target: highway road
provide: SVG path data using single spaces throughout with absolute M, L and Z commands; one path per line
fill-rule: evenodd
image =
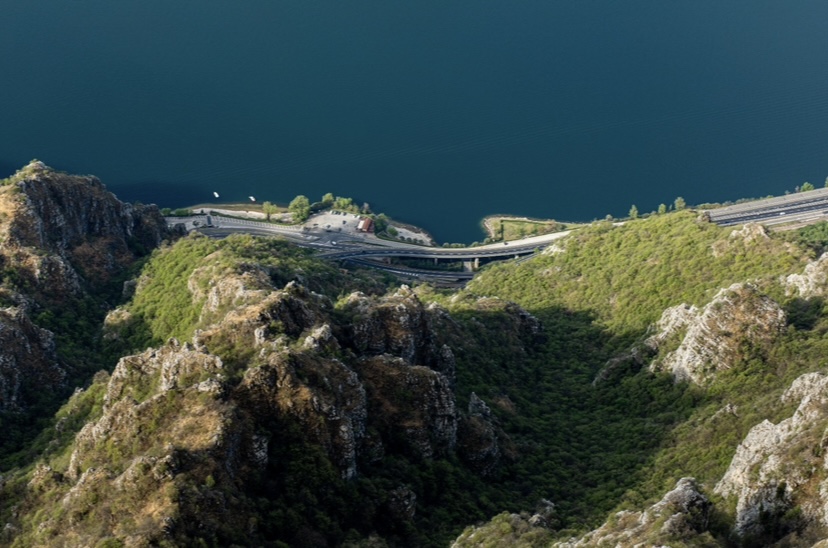
M 301 246 L 316 249 L 320 258 L 332 260 L 343 260 L 393 273 L 403 278 L 424 280 L 445 285 L 462 285 L 474 276 L 474 272 L 455 272 L 410 268 L 398 265 L 392 265 L 370 260 L 376 258 L 437 259 L 463 261 L 473 261 L 477 259 L 487 259 L 504 260 L 530 256 L 553 241 L 567 236 L 570 231 L 532 237 L 514 241 L 466 248 L 449 248 L 431 247 L 380 239 L 374 235 L 346 230 L 320 228 L 312 226 L 292 226 L 212 215 L 202 215 L 187 217 L 167 217 L 168 225 L 183 224 L 187 230 L 198 230 L 213 238 L 223 238 L 232 234 L 241 233 L 263 236 L 282 236 Z
M 212 215 L 200 215 L 180 218 L 168 217 L 167 222 L 171 225 L 183 223 L 187 230 L 199 230 L 213 237 L 222 238 L 238 232 L 263 236 L 282 236 L 301 246 L 316 249 L 320 258 L 332 260 L 344 260 L 394 273 L 403 277 L 460 283 L 474 276 L 471 272 L 446 273 L 446 271 L 417 269 L 377 262 L 370 259 L 395 257 L 399 258 L 466 261 L 481 259 L 503 260 L 520 258 L 525 259 L 554 241 L 568 236 L 572 231 L 566 231 L 507 242 L 464 248 L 441 248 L 381 239 L 373 235 L 355 230 L 356 224 L 343 222 L 344 227 L 328 224 L 321 228 L 311 220 L 304 225 L 282 225 L 266 222 Z M 712 222 L 725 226 L 754 222 L 769 225 L 782 225 L 799 226 L 828 219 L 828 187 L 779 197 L 748 202 L 704 212 Z
M 530 254 L 556 240 L 566 236 L 572 231 L 566 231 L 507 242 L 466 248 L 451 248 L 431 247 L 381 239 L 371 234 L 345 232 L 297 226 L 278 225 L 270 223 L 216 216 L 212 216 L 208 225 L 206 216 L 194 216 L 183 218 L 171 217 L 167 219 L 170 225 L 183 222 L 188 230 L 198 229 L 215 237 L 225 237 L 233 233 L 245 233 L 268 236 L 279 235 L 284 236 L 300 245 L 318 249 L 320 258 L 336 260 L 377 257 L 398 257 L 422 259 L 441 259 L 472 260 L 480 258 L 499 259 L 508 259 Z
M 437 281 L 446 284 L 464 284 L 473 278 L 475 274 L 474 272 L 458 271 L 445 271 L 420 269 L 404 267 L 399 265 L 391 265 L 365 259 L 349 259 L 348 262 L 392 273 L 402 278 L 421 280 Z
M 794 194 L 743 203 L 708 211 L 707 214 L 711 221 L 723 226 L 729 226 L 753 222 L 768 225 L 774 225 L 795 224 L 799 225 L 828 220 L 828 187 Z

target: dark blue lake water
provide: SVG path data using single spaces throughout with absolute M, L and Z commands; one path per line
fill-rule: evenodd
M 681 195 L 691 204 L 783 193 L 806 181 L 822 187 L 828 171 L 828 3 L 822 1 L 727 1 L 461 0 L 374 1 L 224 0 L 0 0 L 0 176 L 35 158 L 67 171 L 97 174 L 120 198 L 177 206 L 212 200 L 214 190 L 225 200 L 257 199 L 284 202 L 301 193 L 317 200 L 326 192 L 353 197 L 393 216 L 429 228 L 440 241 L 470 241 L 483 238 L 477 222 L 488 213 L 508 213 L 573 221 L 625 215 L 633 203 L 646 212 Z

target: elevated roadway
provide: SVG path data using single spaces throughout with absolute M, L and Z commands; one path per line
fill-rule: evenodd
M 211 215 L 201 215 L 188 217 L 167 217 L 168 225 L 183 224 L 187 230 L 198 230 L 212 237 L 223 238 L 235 233 L 243 233 L 265 236 L 282 236 L 301 246 L 316 249 L 320 258 L 331 260 L 342 260 L 391 272 L 403 277 L 450 283 L 463 283 L 473 277 L 473 272 L 454 272 L 411 268 L 379 262 L 372 259 L 395 258 L 461 261 L 473 261 L 476 266 L 480 260 L 504 260 L 530 256 L 550 243 L 567 235 L 572 231 L 566 231 L 512 241 L 466 248 L 451 248 L 431 247 L 381 239 L 371 234 L 318 228 L 314 227 L 281 225 L 259 221 Z
M 566 231 L 507 242 L 464 248 L 453 248 L 431 247 L 381 239 L 371 234 L 356 234 L 330 231 L 299 226 L 278 225 L 265 222 L 207 215 L 182 218 L 172 217 L 167 218 L 168 225 L 183 224 L 189 230 L 197 229 L 216 237 L 225 237 L 234 233 L 245 233 L 259 235 L 284 236 L 301 245 L 318 249 L 320 258 L 335 260 L 345 260 L 359 258 L 372 258 L 395 257 L 425 259 L 450 259 L 459 261 L 481 259 L 510 259 L 533 253 L 553 241 L 567 236 L 571 231 Z

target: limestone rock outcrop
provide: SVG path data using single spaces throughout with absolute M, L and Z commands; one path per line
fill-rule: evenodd
M 405 285 L 392 295 L 374 299 L 358 293 L 352 294 L 348 300 L 348 307 L 354 311 L 356 317 L 351 329 L 350 338 L 356 351 L 363 354 L 377 355 L 388 354 L 399 357 L 407 363 L 432 366 L 438 364 L 442 359 L 438 348 L 430 314 L 413 291 Z
M 141 430 L 146 428 L 146 415 L 157 411 L 156 405 L 163 405 L 163 398 L 176 396 L 176 392 L 206 393 L 218 396 L 221 390 L 223 364 L 219 358 L 197 349 L 188 344 L 181 345 L 173 339 L 166 345 L 158 349 L 149 349 L 143 353 L 122 358 L 111 375 L 104 395 L 102 415 L 98 420 L 89 423 L 76 435 L 74 451 L 71 456 L 68 477 L 76 480 L 91 466 L 100 466 L 106 464 L 90 462 L 86 454 L 95 452 L 101 443 L 120 444 L 129 444 L 141 437 Z M 195 428 L 187 420 L 187 424 L 175 424 L 175 429 L 182 429 L 170 438 L 179 443 L 198 435 L 200 428 Z M 203 437 L 210 438 L 218 434 L 218 421 L 209 426 L 205 420 L 202 426 L 206 428 L 214 427 L 215 432 Z M 154 443 L 151 439 L 144 443 Z M 166 435 L 173 434 L 167 430 Z
M 824 454 L 828 444 L 828 376 L 821 373 L 808 373 L 797 378 L 782 396 L 782 404 L 799 404 L 793 415 L 775 425 L 767 420 L 753 427 L 738 447 L 726 473 L 716 486 L 715 491 L 725 497 L 737 497 L 735 532 L 741 535 L 762 536 L 772 534 L 778 535 L 802 526 L 801 520 L 808 524 L 828 526 L 828 480 L 822 479 L 828 464 Z
M 791 274 L 781 280 L 788 295 L 796 295 L 802 298 L 820 297 L 824 297 L 828 291 L 828 253 L 825 253 L 815 260 L 808 263 L 801 274 Z
M 444 456 L 454 449 L 457 439 L 457 416 L 454 397 L 448 379 L 442 374 L 427 367 L 409 365 L 400 358 L 383 355 L 360 360 L 356 368 L 365 385 L 374 427 L 381 433 L 383 441 L 390 449 L 422 459 L 429 459 L 439 456 Z
M 39 523 L 40 530 L 53 536 L 52 542 L 73 545 L 94 545 L 100 537 L 117 536 L 127 545 L 148 545 L 185 536 L 215 533 L 217 524 L 237 525 L 248 516 L 246 509 L 211 488 L 218 483 L 225 492 L 232 492 L 236 481 L 245 475 L 245 468 L 255 450 L 253 439 L 233 405 L 225 399 L 223 364 L 219 358 L 189 345 L 172 340 L 162 347 L 121 359 L 106 384 L 100 416 L 86 424 L 76 435 L 67 471 L 42 475 L 57 488 L 50 494 L 48 485 L 42 486 L 43 497 L 61 496 L 54 503 L 63 510 Z M 110 519 L 114 515 L 129 515 L 132 519 L 124 521 Z M 208 488 L 194 491 L 185 487 L 194 483 Z M 216 506 L 216 497 L 224 501 Z
M 708 526 L 709 515 L 712 505 L 706 496 L 700 492 L 699 487 L 693 478 L 682 478 L 677 482 L 676 487 L 654 505 L 642 511 L 620 511 L 601 527 L 579 538 L 573 538 L 568 541 L 554 544 L 555 548 L 571 548 L 593 546 L 650 546 L 671 545 L 675 542 L 687 541 L 705 533 Z
M 288 352 L 270 354 L 265 364 L 248 370 L 242 382 L 236 391 L 236 400 L 261 424 L 286 419 L 295 421 L 308 440 L 324 448 L 345 479 L 355 478 L 358 472 L 358 458 L 363 440 L 366 436 L 368 413 L 365 388 L 355 372 L 339 360 L 299 353 Z
M 665 310 L 656 326 L 656 333 L 647 339 L 644 345 L 658 351 L 671 340 L 680 339 L 678 347 L 652 363 L 649 368 L 654 371 L 668 371 L 678 380 L 686 380 L 699 384 L 705 384 L 719 371 L 731 368 L 746 347 L 759 348 L 773 341 L 785 327 L 785 313 L 778 304 L 749 284 L 735 284 L 719 291 L 710 302 L 700 310 L 693 306 L 681 305 Z
M 2 254 L 14 259 L 22 275 L 26 277 L 44 294 L 56 298 L 78 292 L 80 280 L 96 283 L 110 279 L 141 254 L 149 252 L 169 235 L 165 222 L 156 206 L 131 205 L 120 201 L 95 177 L 69 175 L 52 170 L 36 160 L 11 177 L 13 184 L 0 188 L 0 234 L 5 240 Z

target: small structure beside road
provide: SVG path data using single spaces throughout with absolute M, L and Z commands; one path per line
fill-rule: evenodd
M 367 233 L 373 232 L 374 224 L 372 218 L 361 218 L 357 226 L 357 230 L 361 232 L 369 232 Z

